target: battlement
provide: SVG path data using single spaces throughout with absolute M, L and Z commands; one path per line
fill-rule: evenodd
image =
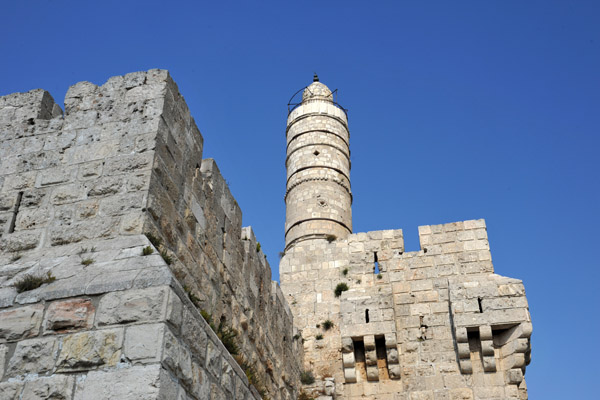
M 0 97 L 0 274 L 5 278 L 0 285 L 0 312 L 12 321 L 6 330 L 0 329 L 0 338 L 23 351 L 12 356 L 7 374 L 0 365 L 0 394 L 9 378 L 19 394 L 30 390 L 23 380 L 27 373 L 38 373 L 54 382 L 70 378 L 62 373 L 76 373 L 86 384 L 78 389 L 79 396 L 89 396 L 104 379 L 106 398 L 123 398 L 122 385 L 112 369 L 124 367 L 123 376 L 140 376 L 141 386 L 136 389 L 147 398 L 186 396 L 205 399 L 209 392 L 229 398 L 259 397 L 258 389 L 275 399 L 296 397 L 303 351 L 295 336 L 292 314 L 277 283 L 271 281 L 271 269 L 250 228 L 241 228 L 242 212 L 213 159 L 202 159 L 203 139 L 175 83 L 164 69 L 113 77 L 100 86 L 85 81 L 73 85 L 66 94 L 64 115 L 47 92 L 40 90 Z M 59 336 L 47 344 L 70 348 L 68 369 L 63 358 L 48 360 L 43 370 L 16 368 L 37 343 L 41 329 Z M 45 317 L 57 307 L 70 311 L 69 304 L 88 308 L 86 318 L 109 319 L 108 323 L 67 322 L 67 330 L 49 329 Z M 115 356 L 90 363 L 68 343 L 84 337 Z M 201 316 L 201 310 L 218 332 L 235 332 L 235 344 L 239 357 L 236 363 L 226 350 Z M 18 282 L 26 277 L 53 277 L 40 287 L 17 294 Z M 175 311 L 145 318 L 151 297 L 157 303 L 150 308 L 176 307 Z M 149 350 L 149 340 L 160 354 L 164 347 L 172 352 L 165 361 Z M 254 381 L 250 383 L 239 365 L 252 371 Z M 108 301 L 119 311 L 114 315 L 102 305 Z M 37 316 L 29 322 L 21 322 L 31 310 Z M 126 357 L 132 364 L 116 365 L 120 357 Z M 110 349 L 102 348 L 102 341 L 114 343 Z M 127 299 L 132 299 L 130 309 L 124 310 Z M 121 311 L 132 315 L 128 317 L 116 315 Z M 6 349 L 0 345 L 0 356 Z
M 352 233 L 349 135 L 346 113 L 331 101 L 331 91 L 317 81 L 305 90 L 303 103 L 289 112 L 287 135 L 286 248 L 280 262 L 281 287 L 271 280 L 271 268 L 251 227 L 242 227 L 242 213 L 214 159 L 202 159 L 203 139 L 180 92 L 166 70 L 153 70 L 112 77 L 103 86 L 81 81 L 68 89 L 63 113 L 47 91 L 37 90 L 0 97 L 0 363 L 0 398 L 37 398 L 40 392 L 69 400 L 88 398 L 200 399 L 211 398 L 296 400 L 302 391 L 320 399 L 528 399 L 524 375 L 531 358 L 532 327 L 523 282 L 495 274 L 484 220 L 474 220 L 419 227 L 420 250 L 406 252 L 402 229 Z M 314 383 L 306 373 L 301 387 L 301 370 L 313 373 Z
M 405 252 L 402 229 L 353 233 L 344 238 L 314 240 L 300 243 L 288 250 L 280 263 L 281 285 L 305 342 L 305 369 L 309 366 L 321 378 L 318 383 L 306 388 L 314 394 L 327 392 L 328 376 L 333 376 L 336 394 L 348 399 L 359 399 L 371 393 L 392 396 L 406 391 L 406 385 L 431 385 L 435 389 L 417 392 L 472 398 L 486 398 L 490 392 L 496 398 L 527 398 L 523 375 L 530 358 L 531 324 L 522 282 L 494 274 L 485 221 L 480 219 L 418 227 L 421 250 Z M 466 375 L 477 375 L 478 382 L 484 373 L 495 373 L 496 385 L 472 385 L 462 379 Z M 335 328 L 325 331 L 321 328 L 323 321 L 330 321 Z M 463 382 L 450 387 L 443 382 Z

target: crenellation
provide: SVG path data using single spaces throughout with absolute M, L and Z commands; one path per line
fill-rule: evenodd
M 205 397 L 218 392 L 228 398 L 259 398 L 245 375 L 197 309 L 211 313 L 215 329 L 220 321 L 238 332 L 236 337 L 244 362 L 251 362 L 261 390 L 279 400 L 296 398 L 302 350 L 294 335 L 291 312 L 281 291 L 270 279 L 271 270 L 250 229 L 241 227 L 242 213 L 213 160 L 202 160 L 203 140 L 179 91 L 166 71 L 152 70 L 109 79 L 103 86 L 82 82 L 69 88 L 65 101 L 65 114 L 57 113 L 46 91 L 0 97 L 0 149 L 3 168 L 0 177 L 0 232 L 0 304 L 10 327 L 1 331 L 9 347 L 21 349 L 5 355 L 11 372 L 0 376 L 0 391 L 22 396 L 69 377 L 78 382 L 64 393 L 65 398 L 120 398 L 134 392 L 145 398 Z M 39 288 L 18 293 L 14 285 L 27 275 L 53 277 Z M 24 376 L 36 367 L 41 379 L 23 384 Z M 28 367 L 23 358 L 34 352 L 43 358 Z M 19 384 L 4 382 L 10 377 Z
M 327 212 L 334 216 L 337 205 L 349 210 L 349 204 L 339 203 L 337 191 L 328 189 L 333 177 L 326 176 L 331 167 L 344 173 L 346 181 L 342 186 L 349 188 L 349 164 L 345 158 L 333 159 L 334 151 L 313 151 L 322 147 L 348 146 L 347 124 L 338 125 L 337 133 L 328 120 L 339 121 L 326 112 L 336 113 L 332 99 L 311 95 L 313 85 L 319 93 L 328 93 L 325 86 L 317 82 L 305 89 L 303 103 L 288 115 L 288 186 L 286 194 L 286 252 L 280 263 L 281 285 L 289 300 L 295 323 L 304 338 L 304 368 L 315 372 L 317 383 L 303 387 L 320 398 L 357 399 L 361 398 L 452 399 L 527 398 L 523 375 L 530 358 L 531 323 L 521 282 L 494 274 L 485 220 L 473 220 L 418 227 L 420 250 L 405 253 L 402 230 L 371 231 L 339 235 L 335 225 L 316 224 L 302 215 L 307 212 L 313 218 L 324 217 L 315 208 L 315 199 L 327 205 Z M 302 168 L 319 171 L 321 178 L 297 182 L 292 179 L 302 172 Z M 317 324 L 327 318 L 339 328 L 321 340 L 323 333 Z M 325 393 L 325 384 L 330 376 L 336 384 L 333 392 Z M 344 284 L 348 290 L 334 294 L 334 289 Z M 331 165 L 319 165 L 315 158 L 322 157 Z
M 40 398 L 51 392 L 66 399 L 108 398 L 176 398 L 297 399 L 301 389 L 321 399 L 527 399 L 524 373 L 530 361 L 532 326 L 522 281 L 495 275 L 484 219 L 419 227 L 419 251 L 405 252 L 402 229 L 352 233 L 349 132 L 346 111 L 334 101 L 332 92 L 317 79 L 303 91 L 302 102 L 289 112 L 287 130 L 286 247 L 280 261 L 281 286 L 271 280 L 271 268 L 251 227 L 242 227 L 242 213 L 214 159 L 202 159 L 203 138 L 183 98 L 167 71 L 153 70 L 114 77 L 102 85 L 82 81 L 68 89 L 64 114 L 47 92 L 40 90 L 0 97 L 0 319 L 0 398 Z M 301 370 L 313 372 L 316 382 L 300 385 Z M 40 281 L 28 289 L 19 283 L 26 278 Z M 237 351 L 226 341 L 227 331 L 234 340 Z

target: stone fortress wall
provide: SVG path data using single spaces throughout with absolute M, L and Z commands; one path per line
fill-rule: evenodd
M 418 227 L 422 251 L 404 252 L 402 230 L 387 230 L 353 234 L 344 239 L 311 241 L 292 247 L 281 260 L 281 285 L 292 308 L 295 324 L 301 328 L 305 349 L 305 368 L 312 371 L 320 379 L 306 390 L 325 394 L 327 384 L 335 383 L 335 391 L 329 390 L 333 398 L 354 399 L 470 399 L 527 399 L 523 375 L 530 358 L 531 323 L 522 282 L 494 274 L 484 220 L 475 220 L 448 224 Z M 349 289 L 336 298 L 334 291 L 338 283 L 345 283 Z M 323 327 L 326 320 L 333 321 L 334 327 L 326 331 Z M 380 273 L 374 273 L 376 263 Z
M 302 346 L 294 331 L 291 313 L 250 228 L 241 228 L 241 211 L 213 160 L 202 158 L 202 138 L 180 93 L 166 71 L 153 70 L 110 78 L 102 87 L 84 81 L 71 87 L 66 95 L 64 115 L 47 92 L 40 90 L 0 97 L 0 322 L 0 398 L 127 399 L 232 399 L 262 398 L 257 389 L 273 399 L 296 399 L 302 358 Z M 201 315 L 201 309 L 217 325 L 235 328 L 243 371 Z M 30 276 L 49 281 L 39 287 L 18 293 L 15 285 Z
M 289 113 L 287 133 L 286 250 L 280 262 L 281 288 L 270 280 L 271 270 L 250 227 L 241 227 L 241 213 L 213 159 L 202 159 L 203 140 L 179 91 L 165 70 L 151 70 L 111 78 L 101 87 L 84 81 L 68 89 L 64 114 L 45 90 L 0 96 L 0 399 L 293 399 L 297 398 L 407 400 L 527 399 L 524 371 L 530 360 L 531 323 L 522 282 L 494 274 L 484 221 L 478 220 L 419 227 L 421 251 L 405 252 L 401 229 L 352 234 L 349 135 L 346 113 L 334 102 L 328 87 L 316 81 L 305 90 L 302 103 Z M 234 359 L 223 343 L 229 327 L 235 329 L 239 354 Z M 301 386 L 301 370 L 313 372 L 317 381 Z
M 304 387 L 305 391 L 322 399 L 435 400 L 506 399 L 527 399 L 527 392 L 523 376 L 530 359 L 531 322 L 522 282 L 494 274 L 485 223 L 481 220 L 419 227 L 421 251 L 405 252 L 402 229 L 350 234 L 340 226 L 351 227 L 348 131 L 346 114 L 332 101 L 331 90 L 316 80 L 304 90 L 302 103 L 290 112 L 288 119 L 288 176 L 297 176 L 296 171 L 308 171 L 316 179 L 304 179 L 291 191 L 288 179 L 286 234 L 286 251 L 280 262 L 280 281 L 304 343 L 304 368 L 316 376 L 316 382 Z M 298 137 L 303 141 L 296 157 L 289 153 Z M 291 226 L 296 226 L 296 233 L 289 237 Z

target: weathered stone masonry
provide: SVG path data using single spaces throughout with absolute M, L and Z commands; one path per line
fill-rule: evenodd
M 419 227 L 421 251 L 405 252 L 402 230 L 352 233 L 349 130 L 346 112 L 333 101 L 333 93 L 318 80 L 305 89 L 301 103 L 288 114 L 285 252 L 280 262 L 281 288 L 270 280 L 271 270 L 250 227 L 241 228 L 241 211 L 213 160 L 202 158 L 203 139 L 179 91 L 166 71 L 154 70 L 110 78 L 102 87 L 84 81 L 68 89 L 64 113 L 47 92 L 39 90 L 0 97 L 0 399 L 261 399 L 297 399 L 301 390 L 321 400 L 342 399 L 414 400 L 527 399 L 524 372 L 531 359 L 531 322 L 522 281 L 495 275 L 484 220 L 475 220 Z M 235 360 L 200 313 L 236 330 L 240 356 Z M 17 287 L 26 277 L 43 279 L 45 283 L 17 293 Z M 301 370 L 313 372 L 316 382 L 301 387 Z
M 271 272 L 250 228 L 241 228 L 241 212 L 213 160 L 202 160 L 203 140 L 177 88 L 166 71 L 155 70 L 111 78 L 101 87 L 84 81 L 68 89 L 64 115 L 48 93 L 40 90 L 0 97 L 0 398 L 129 399 L 246 399 L 261 397 L 202 317 L 199 309 L 211 313 L 216 325 L 221 321 L 237 330 L 241 355 L 253 367 L 266 395 L 274 399 L 296 399 L 302 355 L 301 342 L 294 339 L 292 315 L 277 284 L 270 280 Z M 13 285 L 27 275 L 46 276 L 49 272 L 56 280 L 33 290 L 18 293 Z M 142 253 L 147 245 L 154 251 L 143 257 Z M 162 241 L 151 244 L 145 234 Z
M 527 392 L 523 376 L 530 359 L 531 322 L 522 282 L 494 274 L 485 223 L 481 220 L 419 227 L 420 251 L 405 253 L 402 230 L 388 230 L 352 234 L 340 226 L 351 227 L 349 165 L 344 155 L 349 153 L 346 113 L 334 103 L 329 89 L 317 80 L 305 89 L 302 102 L 288 116 L 288 155 L 299 131 L 304 131 L 301 156 L 288 156 L 288 176 L 305 167 L 318 179 L 304 179 L 294 197 L 288 180 L 286 234 L 286 252 L 280 263 L 281 286 L 292 308 L 295 324 L 303 334 L 305 369 L 313 372 L 318 381 L 305 387 L 307 392 L 325 399 L 429 400 L 434 399 L 527 399 Z M 349 287 L 336 298 L 334 291 L 340 283 Z M 292 226 L 297 226 L 295 234 L 289 237 Z M 297 224 L 299 214 L 305 222 Z

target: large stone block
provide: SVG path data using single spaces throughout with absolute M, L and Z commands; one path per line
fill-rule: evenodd
M 11 382 L 4 382 L 0 383 L 0 399 L 8 399 L 6 400 L 21 399 L 20 394 L 22 391 L 24 383 L 19 381 L 13 381 Z
M 126 329 L 124 347 L 124 351 L 126 358 L 132 361 L 156 362 L 160 360 L 161 355 L 163 348 L 164 334 L 165 324 L 146 324 L 144 325 L 137 325 L 131 326 Z
M 49 399 L 72 400 L 73 390 L 75 376 L 56 374 L 49 377 L 43 377 L 30 381 L 26 381 L 22 395 L 22 399 L 33 400 L 45 400 Z
M 82 298 L 77 298 L 64 301 L 58 301 L 51 303 L 47 310 L 44 325 L 45 333 L 65 333 L 80 329 L 88 329 L 92 326 L 95 309 L 90 299 Z
M 36 305 L 21 307 L 0 311 L 0 321 L 3 321 L 0 325 L 0 342 L 12 341 L 35 336 L 39 333 L 40 326 L 42 321 L 42 315 L 44 307 L 41 303 Z
M 62 348 L 57 363 L 57 371 L 73 371 L 86 370 L 102 366 L 110 367 L 115 366 L 120 359 L 123 339 L 123 329 L 107 329 L 103 330 L 93 331 L 78 333 L 67 336 L 63 339 Z
M 26 374 L 42 374 L 54 369 L 56 359 L 58 350 L 58 342 L 56 338 L 52 337 L 47 338 L 23 340 L 18 343 L 14 353 L 10 359 L 7 371 L 8 376 L 14 376 Z
M 109 293 L 102 297 L 99 304 L 96 319 L 96 326 L 102 326 L 116 324 L 121 324 L 135 322 L 143 322 L 158 321 L 163 319 L 165 310 L 167 289 L 159 287 L 150 287 L 152 288 L 122 291 Z
M 82 379 L 77 382 L 75 392 L 74 400 L 113 400 L 117 399 L 138 400 L 144 400 L 159 399 L 160 383 L 160 365 L 155 364 L 144 366 L 136 366 L 116 370 L 106 371 L 91 371 Z

